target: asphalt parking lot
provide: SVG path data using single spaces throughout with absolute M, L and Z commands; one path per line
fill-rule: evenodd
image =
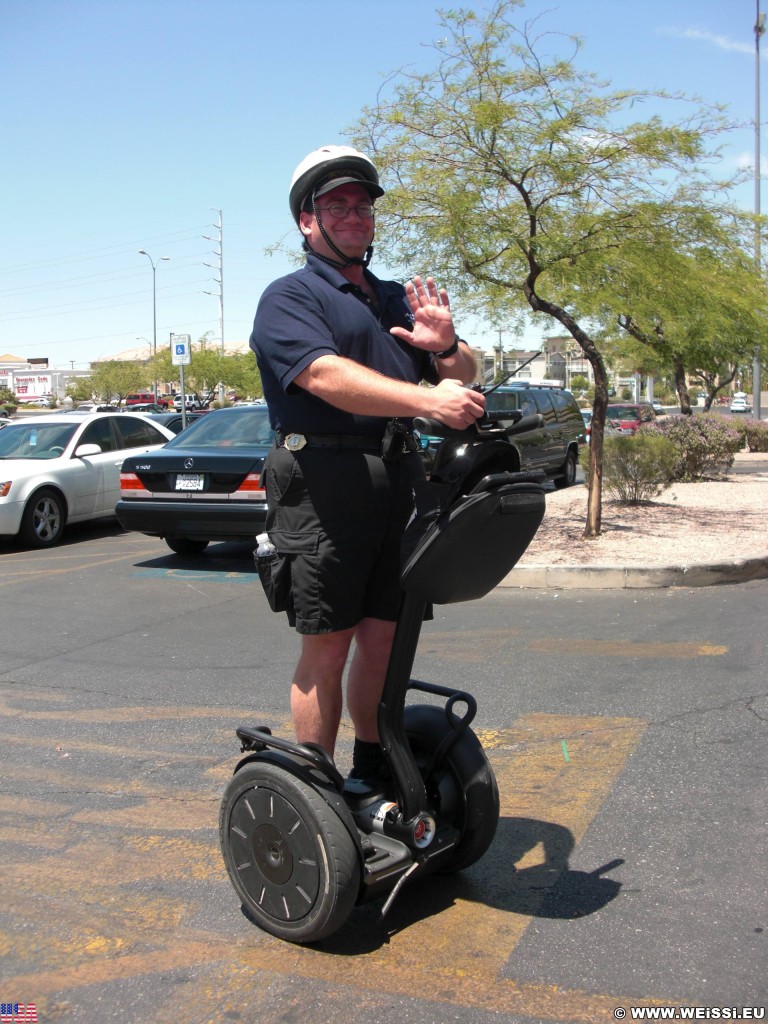
M 767 998 L 768 868 L 764 854 L 768 786 L 765 610 L 768 584 L 640 593 L 496 593 L 479 602 L 440 609 L 425 629 L 415 671 L 424 679 L 469 687 L 479 700 L 477 727 L 498 777 L 503 804 L 498 836 L 486 857 L 460 876 L 439 878 L 403 894 L 383 921 L 376 903 L 358 908 L 338 934 L 312 948 L 291 946 L 258 932 L 242 915 L 217 848 L 217 806 L 238 755 L 235 725 L 264 723 L 288 735 L 287 690 L 296 649 L 292 634 L 266 609 L 246 547 L 214 544 L 202 560 L 173 556 L 163 543 L 104 524 L 74 528 L 60 548 L 31 552 L 0 542 L 0 606 L 3 612 L 0 820 L 3 848 L 0 914 L 2 1001 L 35 1005 L 41 1020 L 161 1022 L 336 1020 L 353 1012 L 371 1022 L 603 1021 L 632 1006 L 765 1006 Z M 352 737 L 345 722 L 338 762 L 346 768 Z

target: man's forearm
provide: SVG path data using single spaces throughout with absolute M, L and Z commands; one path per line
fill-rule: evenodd
M 402 416 L 411 417 L 422 413 L 425 407 L 424 390 L 421 386 L 392 379 L 349 359 L 333 355 L 324 355 L 317 358 L 295 378 L 294 383 L 337 408 L 350 413 L 375 416 Z

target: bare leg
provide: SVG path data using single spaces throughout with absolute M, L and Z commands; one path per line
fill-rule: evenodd
M 291 692 L 291 708 L 297 740 L 301 743 L 308 742 L 318 743 L 333 757 L 342 708 L 342 678 L 354 629 L 318 635 L 306 635 L 302 637 L 302 651 L 294 675 Z
M 378 742 L 377 715 L 389 657 L 395 630 L 395 623 L 367 617 L 359 623 L 354 632 L 356 645 L 349 673 L 347 688 L 347 706 L 354 725 L 356 738 L 368 742 Z

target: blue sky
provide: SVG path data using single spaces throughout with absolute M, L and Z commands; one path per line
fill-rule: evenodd
M 219 209 L 223 218 L 225 340 L 247 340 L 258 297 L 269 281 L 293 268 L 287 257 L 265 255 L 266 248 L 293 233 L 286 197 L 292 169 L 308 151 L 324 143 L 345 142 L 344 131 L 375 98 L 388 71 L 432 60 L 427 45 L 441 36 L 436 4 L 427 0 L 71 0 L 0 0 L 0 175 L 2 187 L 2 231 L 0 235 L 0 353 L 49 358 L 52 366 L 84 368 L 91 359 L 112 355 L 152 340 L 152 269 L 141 248 L 157 262 L 157 346 L 167 344 L 170 332 L 219 337 L 216 272 L 203 264 L 218 262 L 211 241 Z M 753 162 L 754 146 L 756 0 L 533 0 L 520 10 L 520 20 L 542 13 L 541 27 L 583 37 L 580 64 L 620 88 L 681 90 L 728 106 L 731 116 L 745 124 L 730 137 L 723 157 L 728 169 Z M 476 324 L 472 339 L 490 348 L 496 333 Z M 754 186 L 746 184 L 735 197 L 746 209 L 753 208 Z M 373 270 L 387 277 L 386 254 L 377 253 Z M 541 327 L 522 340 L 535 345 Z M 761 44 L 761 57 L 768 57 L 768 35 Z

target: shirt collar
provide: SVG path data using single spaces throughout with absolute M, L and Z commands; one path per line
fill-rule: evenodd
M 308 253 L 306 257 L 307 265 L 312 271 L 338 289 L 345 291 L 359 291 L 360 289 L 345 277 L 339 271 L 315 257 L 312 253 Z M 366 269 L 363 274 L 379 294 L 381 282 Z

